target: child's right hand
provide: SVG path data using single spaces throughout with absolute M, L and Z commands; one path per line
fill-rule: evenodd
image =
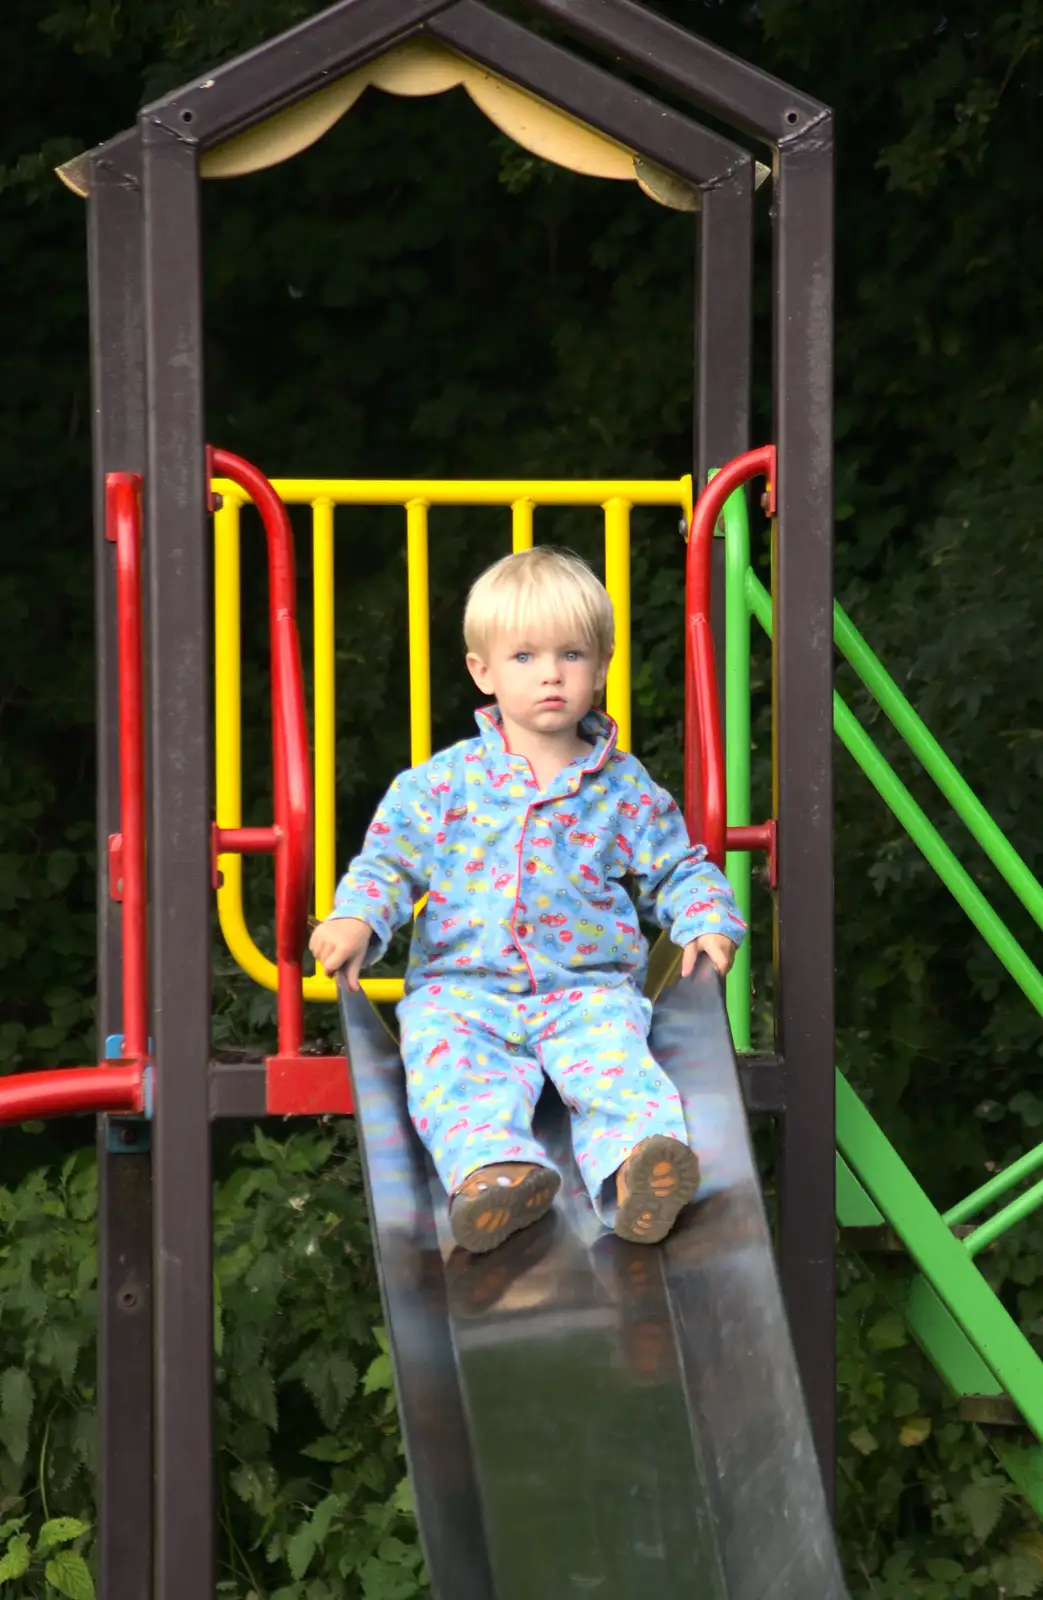
M 317 926 L 311 936 L 309 948 L 316 961 L 331 975 L 342 968 L 349 990 L 357 990 L 359 986 L 359 974 L 374 931 L 369 924 L 358 918 L 346 917 L 327 920 Z

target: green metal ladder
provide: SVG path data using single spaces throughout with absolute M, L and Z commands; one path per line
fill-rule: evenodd
M 915 1268 L 901 1288 L 899 1308 L 913 1336 L 953 1393 L 964 1400 L 1011 1402 L 1023 1424 L 1018 1430 L 989 1430 L 988 1440 L 1020 1493 L 1043 1515 L 1043 1361 L 975 1264 L 975 1255 L 1043 1203 L 1043 1179 L 1021 1187 L 1043 1168 L 1043 1144 L 1035 1147 L 945 1213 L 939 1212 L 845 1077 L 837 1073 L 837 1217 L 842 1230 L 889 1231 Z M 1043 887 L 996 824 L 839 605 L 834 606 L 835 645 L 1039 927 L 1043 928 Z M 1031 1003 L 1043 1015 L 1043 977 L 839 694 L 834 693 L 834 725 L 838 737 Z M 752 569 L 745 497 L 739 492 L 726 503 L 723 522 L 727 636 L 725 674 L 729 827 L 750 824 L 750 651 L 753 619 L 771 636 L 771 597 Z M 747 940 L 728 980 L 728 1009 L 737 1051 L 751 1048 L 750 953 Z M 752 867 L 748 853 L 728 855 L 728 872 L 742 912 L 749 919 Z M 988 1218 L 970 1226 L 985 1211 Z

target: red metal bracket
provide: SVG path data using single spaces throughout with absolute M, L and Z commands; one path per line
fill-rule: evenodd
M 354 1109 L 346 1058 L 342 1055 L 333 1057 L 280 1054 L 266 1059 L 266 1107 L 268 1114 L 286 1116 L 335 1114 L 350 1115 Z
M 769 886 L 774 890 L 777 885 L 777 824 L 775 819 L 770 819 L 763 824 L 731 827 L 727 831 L 727 849 L 733 851 L 765 852 L 768 856 L 769 878 Z
M 221 876 L 218 866 L 218 856 L 225 853 L 245 855 L 254 854 L 272 854 L 277 853 L 283 834 L 278 824 L 268 827 L 220 828 L 215 821 L 211 826 L 211 885 L 216 890 L 220 886 Z
M 212 485 L 214 477 L 218 475 L 215 469 L 214 454 L 214 447 L 206 444 L 205 451 L 206 498 L 206 507 L 208 514 L 212 515 L 222 508 L 223 501 L 222 496 L 213 489 Z
M 123 835 L 119 832 L 108 835 L 109 895 L 114 902 L 123 902 Z
M 216 892 L 221 886 L 222 878 L 218 866 L 218 858 L 220 851 L 220 831 L 216 822 L 211 822 L 210 847 L 211 887 Z

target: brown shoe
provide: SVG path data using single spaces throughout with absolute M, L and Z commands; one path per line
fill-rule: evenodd
M 700 1180 L 699 1158 L 688 1146 L 669 1136 L 655 1135 L 640 1142 L 617 1173 L 617 1214 L 613 1231 L 620 1237 L 635 1243 L 651 1244 L 661 1242 L 671 1230 L 680 1212 L 694 1196 Z
M 449 1216 L 450 1226 L 456 1244 L 473 1253 L 483 1253 L 494 1249 L 513 1233 L 535 1222 L 549 1210 L 560 1187 L 560 1176 L 553 1169 L 529 1163 L 512 1162 L 485 1166 L 471 1173 L 452 1197 Z

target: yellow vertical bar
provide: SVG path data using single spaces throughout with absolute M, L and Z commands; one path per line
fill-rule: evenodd
M 314 747 L 315 909 L 317 918 L 323 920 L 332 909 L 336 883 L 335 658 L 334 543 L 334 505 L 332 499 L 320 498 L 313 503 L 313 609 Z
M 417 499 L 407 502 L 407 540 L 411 761 L 414 766 L 427 760 L 431 753 L 431 697 L 430 674 L 428 529 L 428 502 Z
M 606 587 L 613 603 L 615 614 L 615 650 L 607 681 L 607 710 L 618 726 L 618 746 L 629 751 L 631 743 L 631 618 L 630 595 L 630 502 L 620 498 L 613 498 L 604 504 L 605 528 L 605 561 Z
M 531 500 L 523 498 L 514 502 L 512 506 L 512 533 L 514 553 L 533 548 L 533 518 L 534 504 Z
M 215 698 L 215 786 L 216 820 L 219 827 L 234 828 L 242 824 L 241 661 L 240 527 L 241 502 L 226 494 L 214 518 Z M 242 857 L 224 854 L 219 861 L 219 906 L 237 921 L 242 919 Z

